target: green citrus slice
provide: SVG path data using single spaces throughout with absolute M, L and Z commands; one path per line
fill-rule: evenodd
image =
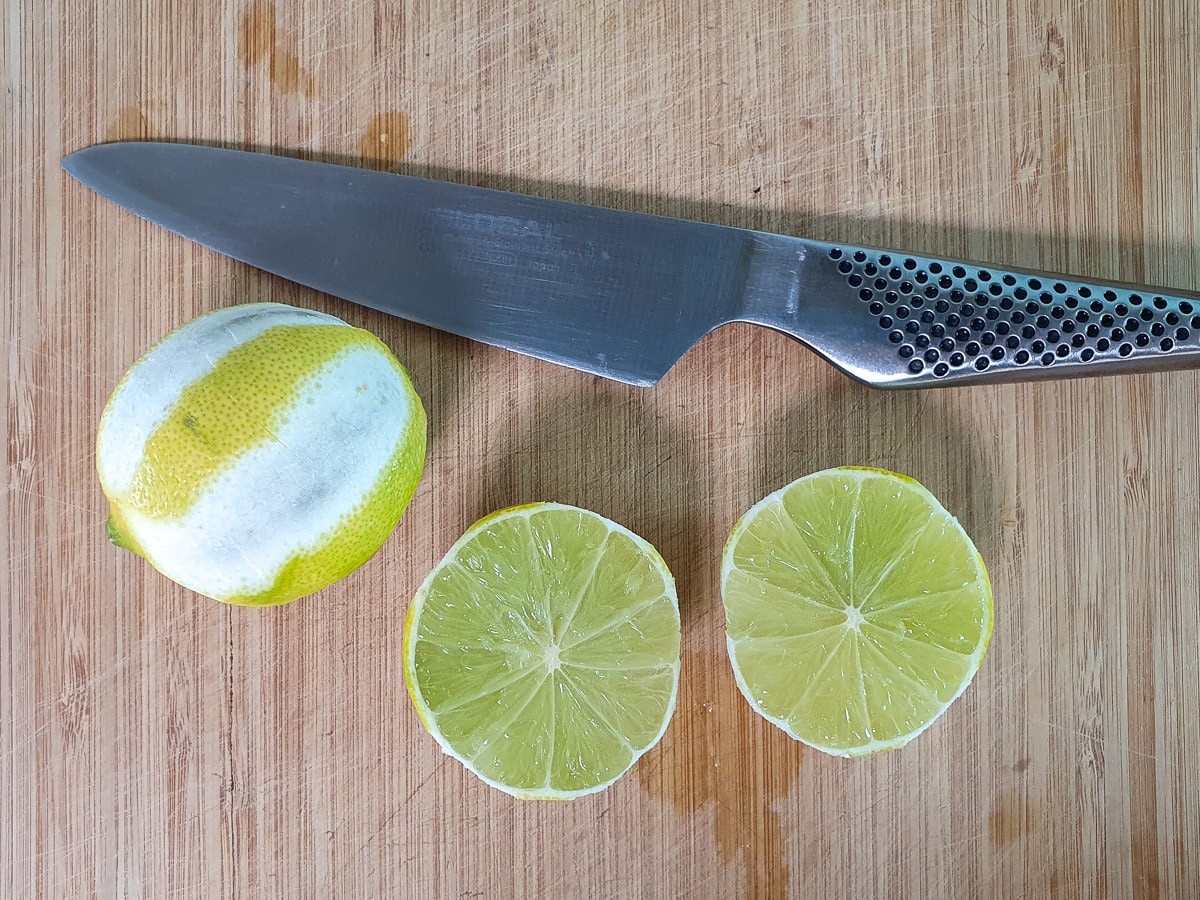
M 722 575 L 728 650 L 739 688 L 755 710 L 803 743 L 837 756 L 859 756 L 902 746 L 934 722 L 967 687 L 980 666 L 993 626 L 992 593 L 983 560 L 964 530 L 931 493 L 910 478 L 875 469 L 835 468 L 803 477 L 759 502 L 736 524 L 724 551 Z
M 565 505 L 541 503 L 499 511 L 473 525 L 428 576 L 408 609 L 403 648 L 406 685 L 421 719 L 443 749 L 487 783 L 524 799 L 569 799 L 600 790 L 617 780 L 663 735 L 675 704 L 680 660 L 680 617 L 673 579 L 660 555 L 641 537 L 595 513 Z

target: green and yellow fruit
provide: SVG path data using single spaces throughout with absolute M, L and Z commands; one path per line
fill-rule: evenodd
M 110 505 L 109 533 L 115 543 L 141 555 L 166 576 L 196 592 L 227 603 L 258 606 L 285 603 L 314 592 L 346 576 L 369 559 L 392 532 L 413 495 L 424 466 L 427 417 L 407 373 L 385 345 L 373 335 L 326 314 L 271 302 L 222 308 L 178 328 L 147 353 L 121 380 L 102 414 L 97 441 L 97 472 Z

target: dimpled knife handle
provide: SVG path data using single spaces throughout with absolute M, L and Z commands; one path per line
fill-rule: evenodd
M 1200 295 L 1004 268 L 806 240 L 797 317 L 788 323 L 773 323 L 804 341 L 854 377 L 877 386 L 904 388 L 1094 375 L 1200 367 Z

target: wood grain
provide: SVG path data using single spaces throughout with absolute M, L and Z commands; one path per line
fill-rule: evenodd
M 654 390 L 631 389 L 390 319 L 259 273 L 142 223 L 76 185 L 58 167 L 64 154 L 97 141 L 144 136 L 263 148 L 734 225 L 1197 289 L 1200 218 L 1200 15 L 1189 0 L 1008 0 L 585 4 L 432 0 L 427 3 L 14 0 L 5 5 L 0 50 L 0 280 L 3 285 L 5 490 L 0 496 L 0 895 L 7 897 L 1194 897 L 1200 895 L 1200 488 L 1200 379 L 1188 373 L 892 395 L 858 387 L 782 336 L 741 325 L 714 332 Z M 341 585 L 278 610 L 229 609 L 192 596 L 104 539 L 105 505 L 93 473 L 94 424 L 117 379 L 152 341 L 204 310 L 259 298 L 321 308 L 377 332 L 411 368 L 431 416 L 429 469 L 410 511 L 379 556 Z M 569 804 L 526 805 L 486 788 L 437 751 L 407 702 L 397 655 L 406 602 L 435 561 L 478 515 L 535 498 L 589 505 L 656 543 L 678 576 L 686 632 L 679 709 L 663 743 L 610 791 Z M 886 466 L 916 476 L 942 498 L 974 535 L 994 576 L 997 618 L 992 648 L 974 686 L 931 731 L 902 751 L 851 763 L 806 751 L 749 711 L 726 665 L 718 581 L 719 549 L 738 515 L 766 492 L 821 466 L 846 463 Z

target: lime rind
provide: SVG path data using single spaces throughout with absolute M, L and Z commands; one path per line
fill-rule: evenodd
M 188 589 L 226 603 L 250 606 L 278 605 L 318 591 L 352 573 L 375 554 L 395 528 L 413 496 L 425 465 L 427 419 L 408 372 L 377 336 L 326 314 L 273 303 L 230 306 L 196 318 L 167 335 L 126 372 L 104 407 L 96 440 L 96 467 L 111 510 L 108 530 L 113 542 L 142 556 L 158 571 Z

